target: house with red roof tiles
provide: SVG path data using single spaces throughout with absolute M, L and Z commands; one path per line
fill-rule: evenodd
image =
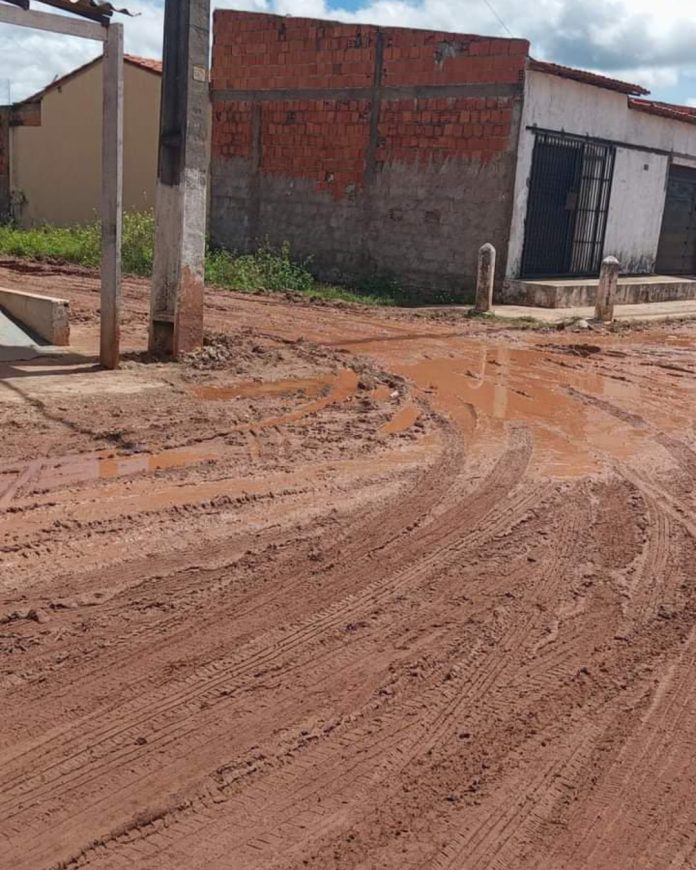
M 602 258 L 615 255 L 625 274 L 696 275 L 696 110 L 650 100 L 644 87 L 579 70 L 530 59 L 526 70 L 517 154 L 517 165 L 507 265 L 508 279 L 580 278 L 597 275 Z
M 53 81 L 37 93 L 11 107 L 7 113 L 6 150 L 9 154 L 5 174 L 10 214 L 22 227 L 35 226 L 47 223 L 62 226 L 93 222 L 99 213 L 101 194 L 102 69 L 102 56 Z M 124 59 L 124 210 L 140 211 L 154 207 L 158 150 L 161 65 L 159 61 L 127 55 Z
M 214 243 L 237 250 L 251 250 L 260 240 L 289 241 L 297 256 L 309 255 L 322 278 L 341 281 L 384 273 L 414 288 L 420 301 L 472 297 L 479 247 L 491 242 L 497 250 L 497 288 L 517 298 L 519 280 L 596 278 L 604 256 L 616 255 L 625 274 L 696 273 L 696 114 L 688 109 L 650 101 L 645 87 L 532 58 L 526 40 L 368 25 L 225 10 L 215 11 L 211 93 L 213 117 L 209 232 Z

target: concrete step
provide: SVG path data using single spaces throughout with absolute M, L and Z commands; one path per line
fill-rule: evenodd
M 506 280 L 499 300 L 506 304 L 547 308 L 570 308 L 594 306 L 596 298 L 598 279 L 586 279 L 550 279 L 529 281 L 515 280 Z M 696 299 L 696 277 L 649 275 L 651 276 L 620 277 L 615 305 L 632 305 L 692 300 Z

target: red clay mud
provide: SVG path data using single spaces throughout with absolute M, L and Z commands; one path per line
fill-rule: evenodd
M 607 870 L 696 868 L 696 416 L 696 326 L 686 324 L 597 333 L 515 331 L 458 318 L 325 306 L 281 298 L 209 291 L 205 315 L 214 333 L 206 347 L 177 366 L 146 358 L 147 281 L 125 283 L 125 366 L 116 373 L 95 370 L 98 282 L 88 271 L 8 265 L 0 271 L 0 283 L 69 298 L 78 315 L 73 355 L 2 364 L 0 371 L 0 870 L 374 870 Z

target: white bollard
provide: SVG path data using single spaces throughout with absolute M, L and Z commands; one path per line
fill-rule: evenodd
M 614 320 L 614 301 L 616 294 L 620 269 L 620 263 L 615 257 L 611 256 L 604 259 L 602 263 L 596 301 L 595 314 L 595 320 L 610 323 Z
M 475 311 L 485 313 L 490 311 L 493 303 L 493 295 L 495 275 L 496 251 L 492 244 L 488 243 L 482 246 L 479 251 L 476 296 Z

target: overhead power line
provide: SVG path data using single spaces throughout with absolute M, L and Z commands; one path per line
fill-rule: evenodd
M 483 1 L 490 11 L 495 17 L 500 24 L 509 35 L 513 38 L 515 38 L 513 33 L 502 18 L 494 8 L 491 3 L 487 0 L 483 0 Z

